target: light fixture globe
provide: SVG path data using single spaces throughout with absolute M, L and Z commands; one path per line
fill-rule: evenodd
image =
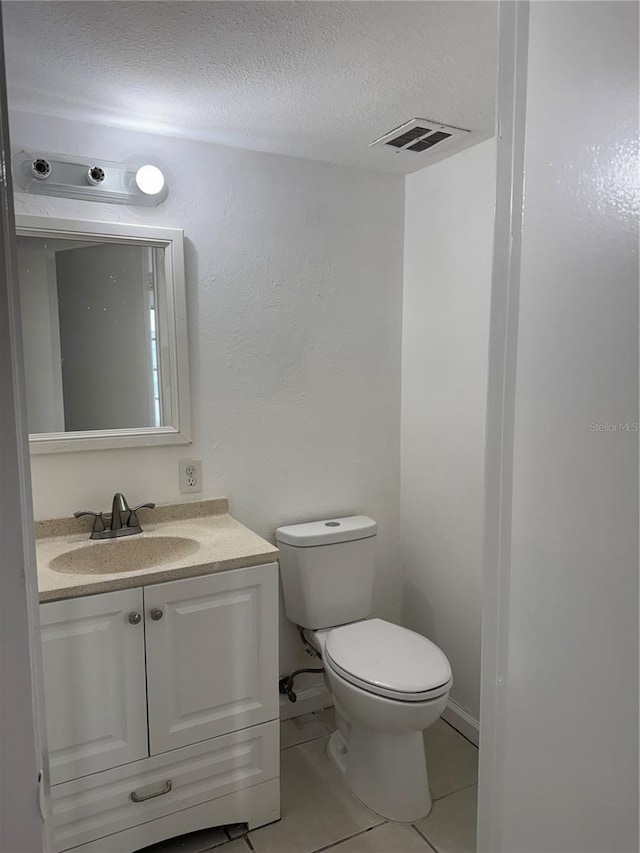
M 139 190 L 147 195 L 156 195 L 161 192 L 165 183 L 164 175 L 158 167 L 148 164 L 142 166 L 137 170 L 135 180 Z

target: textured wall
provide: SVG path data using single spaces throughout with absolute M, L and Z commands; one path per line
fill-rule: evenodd
M 501 469 L 513 478 L 511 506 L 501 512 L 501 543 L 507 553 L 500 567 L 500 611 L 488 595 L 486 617 L 494 625 L 504 603 L 509 609 L 487 647 L 487 675 L 483 682 L 483 713 L 492 714 L 480 760 L 480 850 L 504 853 L 625 853 L 638 850 L 638 463 L 638 319 L 638 4 L 625 2 L 530 3 L 525 127 L 517 126 L 524 139 L 524 194 L 521 259 L 515 251 L 512 286 L 519 289 L 519 311 L 507 333 L 517 336 L 517 353 L 508 362 L 506 437 Z M 496 359 L 504 307 L 495 305 Z M 511 204 L 507 186 L 499 199 L 501 209 Z M 488 494 L 490 519 L 497 496 Z M 503 414 L 492 408 L 490 426 Z M 495 581 L 494 566 L 487 566 L 491 586 Z M 504 258 L 496 256 L 497 269 L 504 269 Z M 515 393 L 509 376 L 515 368 Z
M 399 616 L 400 583 L 398 557 L 400 367 L 404 178 L 292 159 L 15 113 L 12 117 L 13 148 L 30 147 L 69 153 L 84 153 L 116 160 L 132 157 L 159 163 L 167 175 L 171 191 L 168 200 L 156 210 L 16 194 L 17 212 L 181 227 L 185 230 L 188 311 L 194 428 L 194 447 L 117 450 L 36 456 L 32 461 L 36 517 L 62 516 L 80 508 L 108 508 L 110 494 L 121 489 L 133 501 L 179 499 L 177 459 L 188 453 L 203 458 L 204 496 L 228 495 L 234 515 L 268 539 L 279 524 L 343 513 L 368 513 L 380 523 L 375 603 L 378 614 Z M 282 666 L 292 666 L 297 640 L 286 625 L 283 630 Z
M 450 660 L 455 678 L 451 697 L 477 720 L 479 715 L 482 566 L 482 536 L 487 365 L 494 195 L 495 191 L 495 142 L 491 139 L 407 178 L 402 378 L 402 458 L 401 475 L 402 561 L 405 575 L 404 622 L 439 644 Z

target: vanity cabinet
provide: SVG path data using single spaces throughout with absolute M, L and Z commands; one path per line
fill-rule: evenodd
M 48 603 L 40 605 L 47 728 L 51 771 L 54 850 L 127 852 L 174 835 L 224 823 L 245 822 L 257 826 L 279 818 L 279 714 L 277 636 L 278 628 L 276 563 Z

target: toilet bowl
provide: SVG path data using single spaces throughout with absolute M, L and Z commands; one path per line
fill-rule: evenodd
M 335 701 L 337 729 L 328 742 L 328 757 L 348 787 L 363 804 L 386 819 L 410 823 L 426 816 L 432 809 L 422 731 L 438 720 L 446 705 L 452 682 L 451 668 L 443 652 L 428 639 L 408 629 L 371 616 L 374 569 L 374 544 L 377 533 L 377 523 L 364 515 L 281 527 L 276 532 L 287 617 L 305 631 L 305 636 L 322 657 L 327 685 Z
M 444 654 L 430 641 L 412 631 L 379 619 L 370 619 L 332 629 L 309 632 L 310 641 L 321 652 L 327 682 L 335 702 L 338 730 L 330 737 L 327 755 L 350 789 L 368 808 L 388 819 L 401 822 L 412 822 L 426 816 L 432 808 L 422 732 L 438 719 L 446 706 L 452 682 L 450 666 Z

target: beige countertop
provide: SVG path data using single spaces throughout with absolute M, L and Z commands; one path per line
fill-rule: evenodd
M 143 533 L 115 539 L 90 540 L 91 520 L 67 518 L 36 522 L 36 553 L 40 602 L 44 602 L 146 585 L 272 562 L 278 558 L 277 548 L 247 528 L 228 514 L 227 499 L 212 500 L 160 506 L 153 510 L 142 510 L 138 513 Z M 127 566 L 143 555 L 152 554 L 152 566 L 127 571 Z M 107 553 L 105 547 L 109 549 L 110 573 L 102 573 L 101 568 Z M 75 564 L 73 571 L 64 566 L 69 559 Z M 172 552 L 174 543 L 186 553 Z M 83 552 L 65 557 L 74 551 Z

